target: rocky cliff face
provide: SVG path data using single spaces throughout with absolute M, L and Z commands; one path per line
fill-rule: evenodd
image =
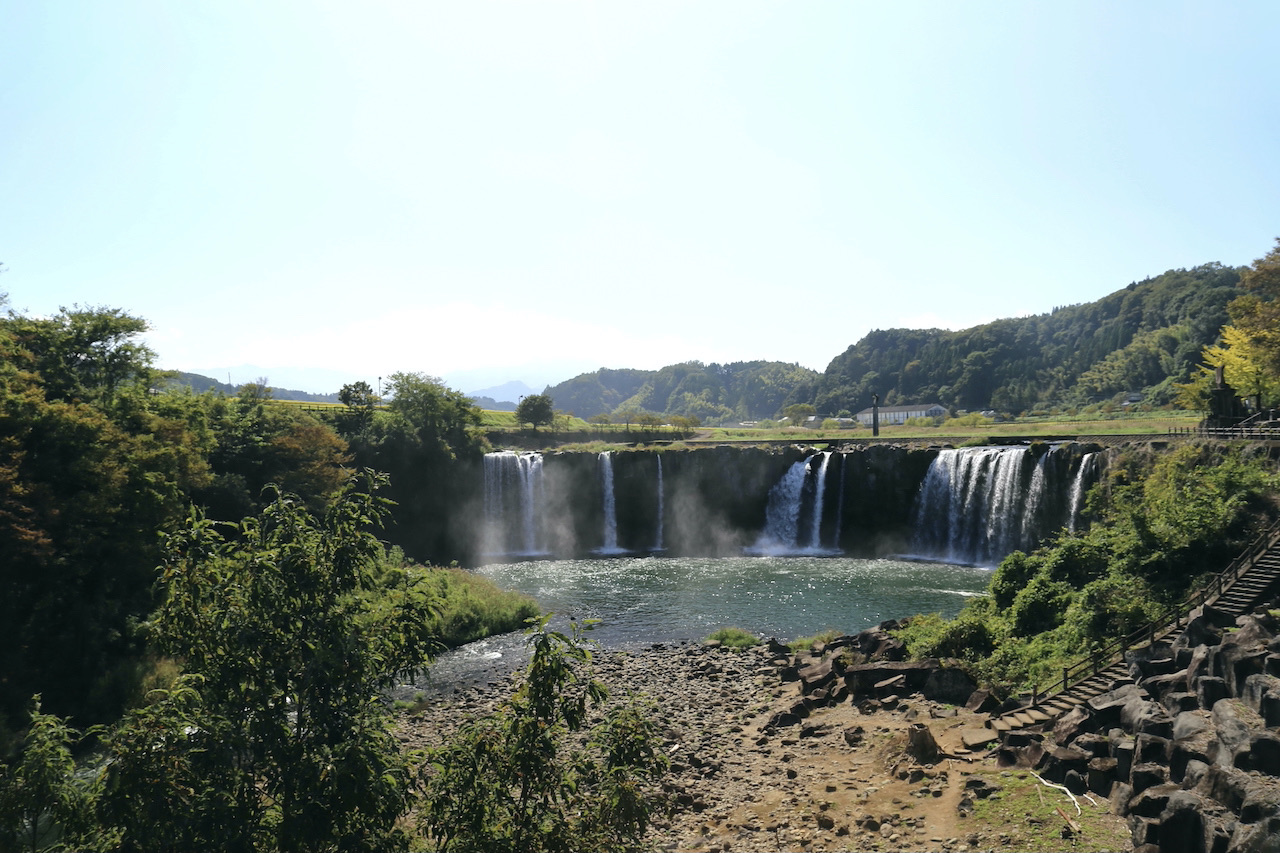
M 720 447 L 691 450 L 617 451 L 610 454 L 616 545 L 620 550 L 641 553 L 657 550 L 687 556 L 739 555 L 762 533 L 771 490 L 792 466 L 815 453 L 811 448 L 794 446 L 785 448 L 746 448 Z M 874 446 L 835 453 L 825 469 L 821 524 L 824 543 L 855 556 L 873 556 L 906 550 L 911 540 L 912 506 L 922 480 L 937 450 Z M 605 496 L 600 454 L 588 452 L 549 452 L 542 455 L 538 517 L 546 552 L 560 556 L 588 554 L 602 546 L 606 521 Z M 477 529 L 482 516 L 479 497 L 454 512 L 456 529 Z M 803 524 L 811 524 L 814 505 L 808 494 Z

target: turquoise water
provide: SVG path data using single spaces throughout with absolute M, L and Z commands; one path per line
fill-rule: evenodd
M 560 618 L 601 619 L 592 636 L 602 645 L 622 647 L 644 643 L 702 639 L 719 627 L 731 626 L 784 641 L 830 629 L 852 634 L 888 619 L 931 611 L 953 617 L 970 597 L 985 593 L 990 570 L 937 563 L 794 556 L 715 558 L 621 557 L 605 559 L 531 561 L 489 565 L 476 570 L 501 586 L 527 593 Z

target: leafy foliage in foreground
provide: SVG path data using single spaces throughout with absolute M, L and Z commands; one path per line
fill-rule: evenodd
M 990 683 L 1015 687 L 1044 686 L 1061 672 L 1061 666 L 1146 624 L 1180 602 L 1198 584 L 1222 569 L 1244 548 L 1259 526 L 1275 516 L 1280 480 L 1273 463 L 1262 456 L 1250 456 L 1242 449 L 1211 445 L 1192 445 L 1157 454 L 1129 451 L 1112 461 L 1105 479 L 1089 494 L 1088 511 L 1095 519 L 1087 532 L 1066 534 L 1031 554 L 1016 552 L 1003 561 L 990 579 L 989 596 L 971 601 L 953 621 L 934 614 L 915 617 L 901 633 L 914 657 L 953 657 L 962 659 Z
M 0 766 L 0 850 L 32 850 L 77 849 L 97 841 L 92 814 L 94 787 L 76 777 L 71 748 L 79 736 L 56 716 L 41 712 L 39 696 L 33 699 L 29 724 L 20 760 L 9 766 Z
M 156 649 L 180 661 L 186 671 L 111 728 L 96 731 L 101 749 L 79 773 L 70 753 L 78 735 L 56 716 L 41 714 L 37 700 L 22 752 L 0 771 L 0 843 L 7 849 L 94 849 L 165 853 L 190 850 L 369 851 L 408 848 L 413 841 L 410 817 L 418 803 L 426 841 L 442 850 L 620 850 L 635 847 L 661 800 L 659 782 L 667 761 L 660 751 L 652 714 L 633 702 L 610 707 L 593 727 L 587 716 L 606 696 L 605 686 L 586 675 L 591 655 L 576 629 L 572 638 L 547 630 L 545 619 L 532 634 L 533 656 L 522 685 L 500 714 L 469 724 L 458 738 L 433 756 L 435 772 L 415 770 L 422 757 L 406 752 L 391 732 L 385 691 L 397 675 L 418 669 L 435 646 L 437 581 L 453 574 L 392 568 L 372 533 L 386 509 L 375 493 L 383 478 L 367 473 L 350 481 L 321 516 L 281 493 L 260 513 L 231 528 L 229 537 L 196 512 L 183 530 L 169 537 L 162 579 L 166 598 L 150 624 Z
M 381 694 L 397 674 L 421 667 L 434 644 L 430 632 L 433 601 L 416 585 L 378 591 L 379 609 L 371 606 L 380 543 L 368 532 L 385 513 L 385 503 L 372 494 L 379 480 L 368 475 L 347 485 L 322 517 L 316 519 L 296 500 L 279 494 L 259 517 L 244 520 L 229 540 L 199 516 L 170 540 L 163 581 L 168 595 L 153 622 L 157 647 L 183 661 L 186 675 L 149 705 L 131 712 L 108 741 L 102 816 L 121 831 L 123 847 L 141 851 L 206 849 L 377 850 L 405 845 L 396 823 L 412 801 L 411 765 L 388 729 Z
M 668 762 L 659 750 L 653 715 L 634 703 L 612 707 L 599 724 L 585 731 L 589 709 L 606 700 L 605 686 L 580 672 L 590 663 L 590 653 L 574 624 L 572 637 L 547 629 L 545 619 L 531 634 L 532 657 L 522 684 L 503 709 L 491 716 L 467 723 L 455 737 L 432 755 L 421 818 L 424 831 L 439 851 L 462 853 L 520 853 L 627 850 L 635 848 L 662 798 L 657 786 Z M 567 739 L 576 733 L 585 733 L 585 744 L 572 746 Z

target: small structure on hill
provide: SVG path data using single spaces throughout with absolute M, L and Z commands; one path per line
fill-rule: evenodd
M 916 404 L 896 406 L 879 406 L 878 410 L 880 422 L 886 425 L 900 425 L 912 418 L 922 417 L 927 418 L 938 418 L 945 417 L 949 411 L 938 403 L 931 404 Z M 876 407 L 869 407 L 858 412 L 856 416 L 858 422 L 865 426 L 872 426 L 874 418 Z

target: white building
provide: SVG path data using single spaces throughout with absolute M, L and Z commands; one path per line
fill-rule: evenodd
M 945 417 L 948 413 L 946 408 L 936 404 L 917 404 L 897 406 L 879 406 L 879 420 L 881 425 L 897 425 L 905 423 L 908 419 L 921 417 L 930 418 Z M 859 423 L 865 426 L 871 426 L 873 422 L 873 408 L 867 408 L 857 413 L 856 417 Z

